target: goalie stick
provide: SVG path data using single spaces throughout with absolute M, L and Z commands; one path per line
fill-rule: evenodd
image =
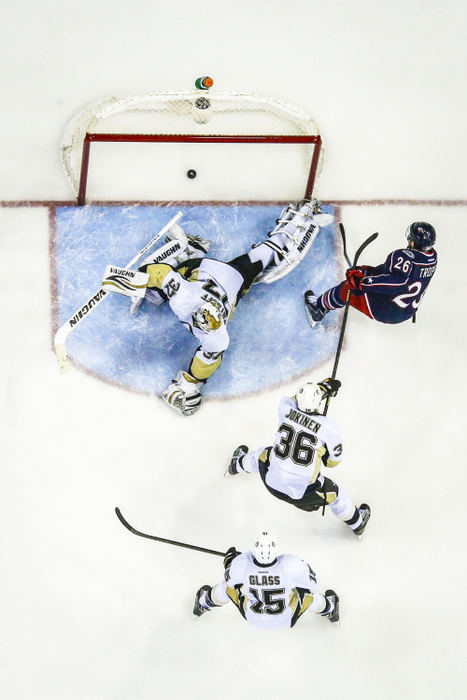
M 126 520 L 117 506 L 115 512 L 120 521 L 129 531 L 138 536 L 149 539 L 177 546 L 194 550 L 219 556 L 225 557 L 227 553 L 198 546 L 180 542 L 173 540 L 151 535 L 140 532 L 131 526 Z
M 88 315 L 98 306 L 108 293 L 102 286 L 59 328 L 54 337 L 54 348 L 61 373 L 68 371 L 70 368 L 70 361 L 66 349 L 66 339 L 70 332 Z M 146 254 L 164 234 L 168 232 L 172 226 L 178 222 L 183 215 L 183 212 L 178 212 L 132 259 L 125 267 L 129 268 L 138 262 L 140 258 Z
M 343 343 L 344 336 L 350 304 L 349 305 L 350 297 L 350 290 L 349 290 L 346 298 L 344 314 L 341 327 L 338 344 L 335 357 L 331 378 L 336 379 L 337 368 L 339 361 Z M 355 254 L 352 267 L 356 267 L 359 258 L 364 249 L 377 238 L 378 234 L 376 231 L 362 243 Z M 323 415 L 326 415 L 331 397 L 328 395 L 324 408 Z M 344 230 L 344 226 L 340 224 L 341 234 Z

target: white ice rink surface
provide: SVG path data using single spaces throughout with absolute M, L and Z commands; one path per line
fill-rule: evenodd
M 420 218 L 432 222 L 438 232 L 439 267 L 423 303 L 417 323 L 385 328 L 351 312 L 340 372 L 344 388 L 330 410 L 344 428 L 346 459 L 333 476 L 357 502 L 370 502 L 374 514 L 361 543 L 330 515 L 307 514 L 273 499 L 255 477 L 222 478 L 225 461 L 236 444 L 261 445 L 273 438 L 278 399 L 297 388 L 289 385 L 248 399 L 206 403 L 197 415 L 184 421 L 156 401 L 116 389 L 79 372 L 59 376 L 50 343 L 51 329 L 47 209 L 40 207 L 0 208 L 0 253 L 3 280 L 1 362 L 2 487 L 1 506 L 2 698 L 9 700 L 112 700 L 276 698 L 334 700 L 459 700 L 466 697 L 465 508 L 465 292 L 467 147 L 465 85 L 467 10 L 464 2 L 267 2 L 85 2 L 75 6 L 54 2 L 6 4 L 1 15 L 3 126 L 1 131 L 0 200 L 66 200 L 72 197 L 60 168 L 57 149 L 65 122 L 83 104 L 100 96 L 191 88 L 194 76 L 212 74 L 219 89 L 263 93 L 294 103 L 317 118 L 328 144 L 328 159 L 318 192 L 327 201 L 360 199 L 465 200 L 457 205 L 342 206 L 351 251 L 373 230 L 381 232 L 366 260 L 380 263 L 388 251 L 401 245 L 407 223 Z M 112 511 L 117 504 L 132 524 L 144 531 L 221 550 L 233 544 L 246 550 L 259 526 L 274 528 L 283 551 L 301 555 L 316 570 L 322 588 L 335 587 L 341 598 L 341 627 L 307 613 L 290 632 L 265 633 L 246 624 L 232 605 L 191 620 L 192 599 L 198 586 L 222 579 L 221 559 L 133 537 L 123 529 Z M 311 378 L 330 373 L 329 365 Z

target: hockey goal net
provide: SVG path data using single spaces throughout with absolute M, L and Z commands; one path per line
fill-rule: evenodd
M 79 204 L 84 204 L 88 194 L 93 200 L 148 201 L 186 200 L 191 201 L 277 201 L 311 196 L 317 178 L 323 168 L 324 152 L 317 124 L 313 119 L 293 106 L 260 95 L 197 91 L 167 92 L 122 98 L 112 98 L 92 103 L 77 114 L 67 126 L 61 143 L 61 157 L 63 166 Z

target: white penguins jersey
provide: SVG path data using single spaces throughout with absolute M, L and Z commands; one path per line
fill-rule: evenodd
M 203 352 L 216 353 L 222 352 L 229 346 L 229 336 L 225 325 L 232 315 L 238 293 L 243 283 L 243 278 L 237 270 L 229 265 L 220 261 L 204 258 L 197 271 L 197 280 L 188 281 L 173 269 L 164 278 L 161 288 L 167 296 L 170 307 L 179 319 L 192 333 L 200 341 Z M 221 305 L 224 322 L 216 331 L 206 332 L 194 326 L 192 320 L 193 313 L 204 303 L 214 298 Z
M 291 628 L 306 609 L 321 613 L 325 606 L 325 598 L 318 590 L 316 576 L 309 566 L 297 556 L 286 554 L 278 556 L 274 563 L 267 565 L 260 565 L 255 561 L 253 552 L 245 552 L 235 558 L 225 573 L 225 590 L 228 597 L 237 607 L 244 618 L 255 626 L 265 629 Z
M 280 401 L 278 410 L 279 418 L 279 427 L 269 455 L 269 466 L 266 476 L 266 482 L 270 487 L 295 499 L 301 498 L 309 485 L 315 482 L 320 472 L 321 464 L 330 467 L 336 466 L 342 459 L 342 437 L 340 428 L 329 417 L 318 414 L 310 414 L 300 411 L 294 398 L 286 397 Z

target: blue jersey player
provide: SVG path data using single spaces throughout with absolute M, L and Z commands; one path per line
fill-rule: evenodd
M 329 289 L 317 297 L 312 290 L 305 291 L 305 304 L 308 318 L 313 328 L 329 311 L 343 307 L 348 299 L 350 305 L 375 320 L 389 324 L 396 324 L 407 320 L 414 316 L 436 268 L 437 254 L 433 248 L 436 238 L 435 228 L 427 222 L 414 222 L 408 227 L 406 235 L 409 247 L 402 249 L 398 249 L 389 254 L 385 262 L 377 267 L 361 266 L 347 270 L 346 279 L 338 285 Z

